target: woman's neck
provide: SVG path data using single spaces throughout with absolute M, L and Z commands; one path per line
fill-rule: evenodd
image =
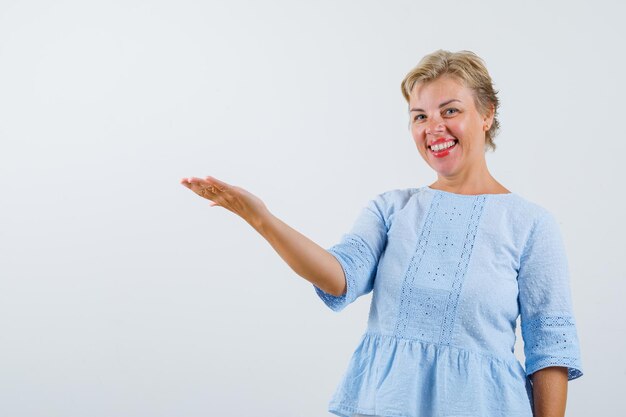
M 452 178 L 439 176 L 437 180 L 429 186 L 431 188 L 454 193 L 461 194 L 475 195 L 476 194 L 496 194 L 509 193 L 510 191 L 501 184 L 487 172 L 487 176 L 477 176 L 473 178 Z

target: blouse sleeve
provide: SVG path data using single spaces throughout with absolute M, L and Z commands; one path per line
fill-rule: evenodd
M 552 213 L 545 211 L 536 221 L 520 261 L 520 267 L 518 273 L 519 297 L 522 337 L 524 341 L 525 365 L 526 376 L 529 376 L 538 370 L 552 366 L 568 367 L 568 380 L 573 380 L 583 375 L 578 337 L 573 313 L 569 280 L 568 263 L 562 238 L 558 224 Z
M 327 249 L 340 263 L 345 275 L 347 291 L 339 297 L 328 293 L 313 285 L 317 294 L 326 305 L 335 312 L 339 312 L 361 295 L 364 295 L 372 291 L 379 259 L 386 245 L 387 239 L 387 228 L 384 214 L 385 204 L 381 194 L 369 201 L 366 206 L 361 209 L 360 213 L 350 231 L 342 236 L 340 242 Z

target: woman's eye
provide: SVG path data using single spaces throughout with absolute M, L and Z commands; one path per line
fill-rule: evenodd
M 420 115 L 416 115 L 414 118 L 414 121 L 419 121 L 424 119 L 419 118 L 425 115 L 421 114 L 418 114 Z
M 447 113 L 450 111 L 458 112 L 459 111 L 455 108 L 448 108 L 450 109 L 446 109 L 446 113 L 449 114 L 454 114 L 452 113 Z

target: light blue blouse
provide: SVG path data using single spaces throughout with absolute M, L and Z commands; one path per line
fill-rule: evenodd
M 347 292 L 338 298 L 314 286 L 316 293 L 331 310 L 339 312 L 358 297 L 373 291 L 367 327 L 329 404 L 329 412 L 344 417 L 362 414 L 389 417 L 449 417 L 458 416 L 503 417 L 531 417 L 533 413 L 531 373 L 549 366 L 567 366 L 569 381 L 582 376 L 581 357 L 570 292 L 568 264 L 558 223 L 548 210 L 514 193 L 470 195 L 457 194 L 425 187 L 397 189 L 379 194 L 363 208 L 349 233 L 343 235 L 339 243 L 327 249 L 340 263 L 346 276 Z M 524 343 L 525 367 L 521 366 L 514 353 L 516 319 L 519 315 Z

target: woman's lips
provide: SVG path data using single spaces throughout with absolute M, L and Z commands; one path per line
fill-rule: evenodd
M 432 146 L 443 143 L 451 141 L 456 141 L 456 139 L 452 137 L 447 138 L 443 137 L 439 137 L 428 145 L 428 146 Z
M 431 146 L 441 143 L 449 142 L 451 140 L 438 140 L 434 142 L 428 148 L 429 150 L 435 157 L 440 158 L 447 156 L 450 152 L 451 150 L 455 148 L 457 143 L 458 143 L 458 140 L 454 139 L 454 143 L 452 146 L 442 150 L 436 151 L 432 150 Z

